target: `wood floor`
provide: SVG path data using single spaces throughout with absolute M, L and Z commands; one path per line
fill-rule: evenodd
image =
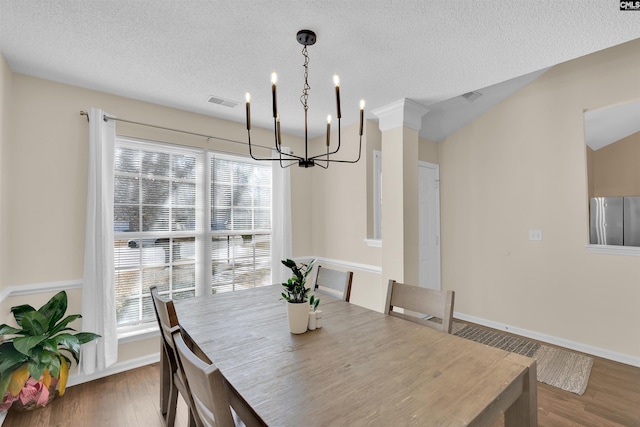
M 159 427 L 163 425 L 159 409 L 158 363 L 69 388 L 63 398 L 57 398 L 45 408 L 23 413 L 9 412 L 1 427 L 61 426 L 122 427 Z M 596 357 L 585 395 L 579 396 L 538 382 L 538 405 L 539 427 L 561 426 L 626 427 L 640 426 L 640 369 Z M 176 427 L 187 427 L 187 407 L 182 400 L 179 404 Z M 500 420 L 494 427 L 504 424 Z

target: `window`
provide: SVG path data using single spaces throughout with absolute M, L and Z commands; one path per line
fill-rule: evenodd
M 271 166 L 234 158 L 211 154 L 209 162 L 211 173 L 211 200 L 210 204 L 211 220 L 211 266 L 213 290 L 226 291 L 271 284 L 270 276 L 271 262 Z
M 158 286 L 160 294 L 176 300 L 206 293 L 227 291 L 270 284 L 271 232 L 271 166 L 256 163 L 241 157 L 223 155 L 205 151 L 122 138 L 117 138 L 115 150 L 114 209 L 114 252 L 117 326 L 129 326 L 156 321 L 148 288 L 153 285 Z

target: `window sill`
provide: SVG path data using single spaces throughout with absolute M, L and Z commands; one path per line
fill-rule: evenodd
M 364 239 L 364 242 L 370 247 L 382 247 L 382 240 L 380 239 Z
M 596 254 L 616 255 L 623 256 L 640 256 L 640 247 L 626 246 L 601 245 L 590 244 L 586 246 L 589 252 Z
M 119 328 L 117 332 L 118 340 L 118 344 L 124 344 L 138 341 L 159 336 L 159 328 L 157 324 L 153 323 L 154 324 L 148 324 L 130 327 L 125 327 Z

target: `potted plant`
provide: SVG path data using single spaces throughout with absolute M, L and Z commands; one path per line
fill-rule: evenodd
M 70 315 L 63 319 L 67 309 L 67 295 L 63 290 L 54 296 L 45 304 L 37 310 L 29 305 L 14 306 L 10 309 L 19 328 L 4 324 L 0 325 L 0 336 L 10 335 L 0 343 L 0 394 L 3 398 L 0 407 L 1 412 L 13 406 L 17 409 L 32 409 L 45 405 L 54 398 L 57 392 L 60 396 L 64 395 L 71 360 L 66 354 L 71 355 L 78 364 L 80 345 L 101 337 L 95 333 L 83 332 L 73 334 L 68 331 L 76 331 L 67 325 L 82 316 L 78 314 Z
M 316 260 L 315 259 L 307 264 L 303 263 L 297 263 L 290 259 L 280 261 L 291 270 L 294 275 L 283 284 L 284 290 L 281 295 L 287 302 L 287 310 L 290 332 L 296 334 L 300 334 L 307 331 L 309 316 L 309 308 L 307 295 L 310 289 L 305 286 L 307 278 L 311 271 Z

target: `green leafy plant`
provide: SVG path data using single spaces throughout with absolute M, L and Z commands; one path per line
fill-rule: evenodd
M 0 396 L 10 393 L 15 397 L 30 377 L 38 381 L 43 381 L 48 388 L 52 378 L 57 381 L 59 394 L 63 396 L 71 360 L 67 355 L 71 355 L 78 364 L 80 346 L 101 336 L 94 333 L 82 332 L 72 334 L 67 331 L 76 331 L 67 325 L 82 316 L 77 314 L 64 317 L 67 309 L 67 294 L 62 290 L 37 310 L 28 304 L 11 307 L 18 328 L 4 324 L 0 325 L 0 336 L 11 336 L 0 342 Z
M 307 302 L 307 294 L 310 290 L 305 287 L 307 277 L 310 273 L 316 260 L 313 260 L 307 264 L 303 263 L 297 263 L 290 259 L 280 261 L 291 270 L 294 275 L 281 285 L 286 289 L 282 293 L 282 297 L 289 302 L 294 303 L 302 303 Z

